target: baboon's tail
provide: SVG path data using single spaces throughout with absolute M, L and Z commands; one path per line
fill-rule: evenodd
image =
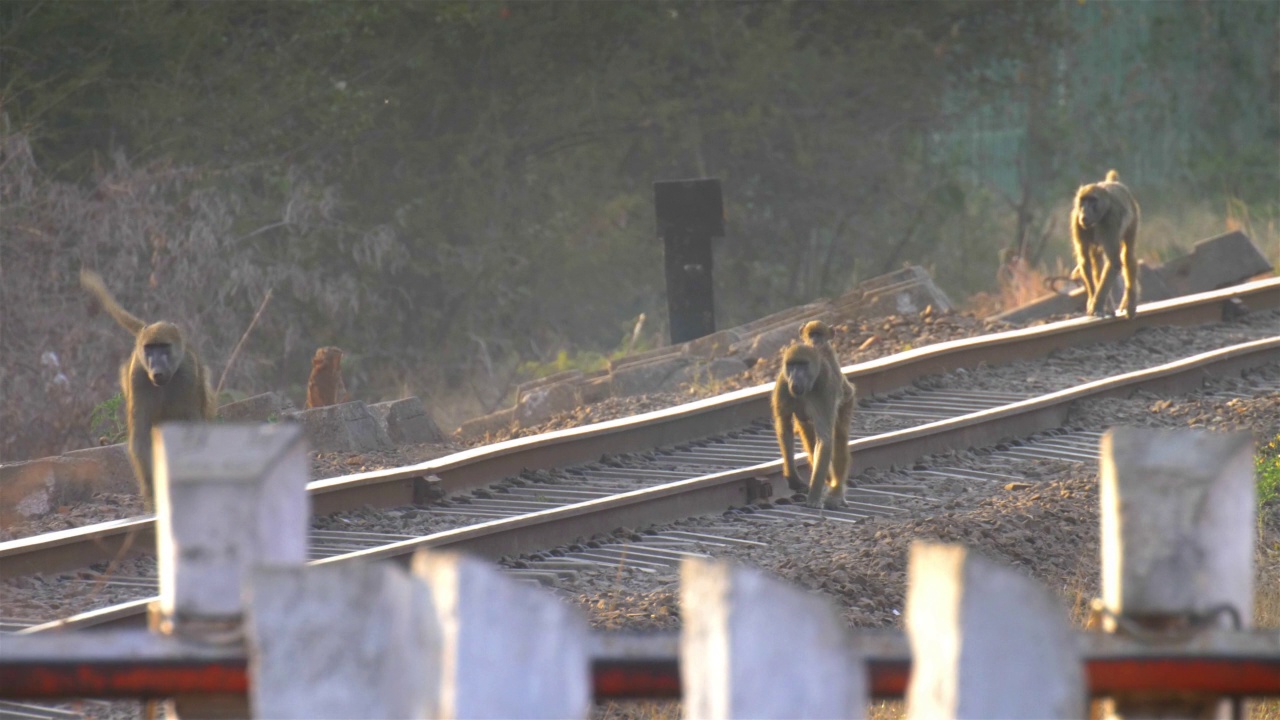
M 1107 173 L 1106 177 L 1106 181 L 1111 182 L 1119 182 L 1119 176 L 1118 172 L 1114 168 Z
M 135 336 L 145 327 L 146 323 L 130 313 L 119 305 L 106 287 L 102 278 L 99 274 L 91 270 L 82 269 L 80 275 L 81 285 L 93 295 L 116 321 Z

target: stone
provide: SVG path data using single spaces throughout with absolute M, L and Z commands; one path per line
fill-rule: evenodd
M 359 452 L 391 448 L 392 443 L 386 432 L 362 400 L 342 404 L 284 413 L 282 420 L 301 423 L 307 440 L 313 449 L 323 451 Z
M 745 339 L 738 350 L 737 355 L 747 358 L 764 359 L 777 356 L 783 348 L 799 340 L 800 323 L 789 323 L 764 331 L 752 338 Z
M 625 396 L 653 392 L 675 373 L 694 363 L 688 356 L 672 356 L 658 358 L 648 362 L 622 366 L 611 371 L 613 392 L 617 396 Z
M 746 363 L 738 358 L 718 358 L 708 363 L 700 363 L 682 368 L 663 381 L 657 390 L 661 392 L 676 391 L 686 385 L 712 385 L 717 382 L 743 373 L 748 369 Z
M 954 310 L 954 305 L 949 298 L 926 274 L 925 277 L 898 284 L 885 286 L 865 293 L 863 300 L 858 306 L 857 313 L 862 318 L 890 315 L 917 314 L 931 305 L 935 311 L 948 312 Z
M 578 386 L 580 402 L 584 405 L 600 402 L 612 396 L 613 392 L 612 385 L 613 380 L 610 375 L 606 374 L 601 376 L 587 379 Z
M 0 507 L 26 518 L 42 516 L 63 506 L 81 503 L 100 492 L 137 494 L 137 485 L 125 444 L 116 444 L 107 446 L 83 449 L 62 455 L 0 465 Z
M 369 410 L 382 426 L 391 442 L 398 445 L 428 443 L 444 443 L 446 438 L 419 397 L 411 397 L 403 399 L 378 403 L 369 406 Z
M 279 419 L 283 413 L 295 409 L 294 403 L 286 397 L 278 393 L 270 392 L 257 395 L 221 406 L 217 412 L 218 419 L 231 422 L 273 422 Z
M 684 351 L 691 355 L 707 358 L 712 358 L 728 354 L 730 347 L 739 340 L 738 334 L 732 330 L 722 330 L 684 343 Z
M 481 437 L 496 433 L 513 429 L 517 426 L 515 415 L 516 408 L 512 407 L 499 410 L 492 413 L 465 421 L 458 427 L 457 434 L 464 438 L 475 437 Z
M 515 409 L 515 418 L 520 427 L 529 427 L 548 420 L 557 414 L 574 409 L 579 405 L 578 384 L 582 374 L 578 372 L 577 376 L 553 384 L 540 386 L 523 394 L 519 399 Z

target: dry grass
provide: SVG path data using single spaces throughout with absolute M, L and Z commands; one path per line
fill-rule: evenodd
M 1023 257 L 1016 257 L 1001 267 L 998 276 L 999 298 L 1002 309 L 1011 309 L 1033 301 L 1047 294 L 1046 279 L 1051 276 L 1038 267 L 1033 267 Z
M 1259 628 L 1280 629 L 1280 507 L 1273 503 L 1263 507 L 1260 519 L 1256 563 L 1254 624 Z M 1249 717 L 1253 720 L 1280 720 L 1280 699 L 1250 703 Z
M 592 720 L 681 720 L 681 704 L 677 701 L 616 701 L 596 709 L 592 714 Z
M 81 266 L 99 270 L 122 305 L 146 320 L 165 319 L 179 324 L 217 378 L 264 294 L 274 287 L 277 294 L 227 376 L 232 395 L 249 394 L 306 382 L 311 352 L 335 331 L 332 319 L 378 315 L 386 309 L 363 304 L 355 273 L 400 261 L 388 236 L 374 232 L 362 235 L 339 222 L 334 195 L 296 172 L 270 197 L 265 197 L 249 170 L 216 172 L 161 162 L 134 168 L 120 155 L 89 184 L 61 183 L 41 171 L 23 134 L 0 134 L 0 337 L 0 394 L 6 406 L 0 417 L 0 460 L 19 460 L 97 444 L 88 420 L 95 406 L 118 392 L 118 368 L 132 342 L 105 314 L 94 315 L 76 279 Z M 328 247 L 350 274 L 330 277 L 300 270 L 295 254 Z M 297 373 L 280 372 L 294 365 Z

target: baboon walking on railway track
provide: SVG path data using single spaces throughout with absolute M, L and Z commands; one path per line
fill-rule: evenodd
M 773 418 L 784 465 L 784 477 L 792 491 L 807 492 L 806 504 L 811 507 L 845 507 L 844 491 L 849 466 L 848 437 L 853 408 L 854 388 L 826 356 L 828 349 L 834 360 L 834 350 L 801 342 L 783 350 L 783 360 L 772 397 Z M 798 477 L 792 454 L 793 439 L 797 430 L 810 461 L 811 477 L 807 485 Z
M 179 328 L 172 323 L 163 321 L 148 324 L 130 313 L 117 303 L 96 271 L 81 270 L 81 285 L 93 295 L 119 324 L 135 336 L 135 348 L 121 367 L 120 376 L 127 421 L 129 455 L 139 483 L 140 492 L 147 507 L 152 507 L 154 495 L 152 451 L 152 428 L 157 424 L 168 421 L 202 421 L 214 419 L 216 402 L 208 380 L 208 372 L 196 352 L 187 345 Z
M 1129 189 L 1119 181 L 1119 174 L 1114 169 L 1109 171 L 1104 181 L 1081 186 L 1077 192 L 1071 217 L 1073 247 L 1080 276 L 1087 293 L 1086 313 L 1098 316 L 1105 315 L 1111 302 L 1111 292 L 1118 269 L 1123 274 L 1124 292 L 1120 305 L 1130 320 L 1135 316 L 1139 293 L 1137 277 L 1136 237 L 1140 221 L 1140 209 Z

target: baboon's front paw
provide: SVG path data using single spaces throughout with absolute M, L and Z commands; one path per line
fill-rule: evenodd
M 848 504 L 842 493 L 830 495 L 825 501 L 823 506 L 827 509 L 840 509 L 847 508 Z
M 784 479 L 785 479 L 789 488 L 793 491 L 802 493 L 808 491 L 808 485 L 804 483 L 797 477 L 784 475 Z

